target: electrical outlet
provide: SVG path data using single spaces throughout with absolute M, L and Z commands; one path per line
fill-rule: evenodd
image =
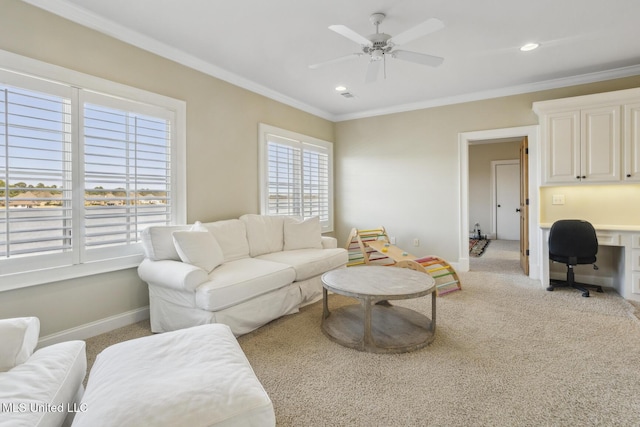
M 552 196 L 552 205 L 564 205 L 565 203 L 565 196 L 561 194 L 556 194 Z
M 396 243 L 396 238 L 395 236 L 391 236 L 389 237 L 390 243 L 395 245 Z
M 416 247 L 420 246 L 420 242 L 418 238 L 414 238 L 413 243 L 415 247 Z

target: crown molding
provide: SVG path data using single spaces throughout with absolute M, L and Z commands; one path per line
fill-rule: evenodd
M 590 83 L 640 75 L 640 65 L 635 65 L 615 69 L 538 82 L 485 91 L 471 93 L 419 102 L 400 105 L 387 108 L 377 109 L 348 114 L 334 116 L 333 121 L 337 122 L 378 116 L 436 107 L 495 98 L 515 95 Z
M 109 20 L 103 18 L 64 0 L 22 0 L 22 1 L 71 21 L 160 56 L 250 91 L 333 122 L 334 116 L 327 112 L 307 104 L 237 75 L 231 72 L 144 35 Z
M 137 47 L 263 96 L 333 122 L 339 122 L 449 105 L 515 95 L 627 77 L 640 74 L 640 65 L 638 65 L 550 80 L 441 98 L 378 109 L 366 110 L 354 113 L 334 114 L 310 105 L 237 75 L 231 72 L 120 25 L 112 21 L 103 18 L 64 0 L 22 0 L 22 1 Z

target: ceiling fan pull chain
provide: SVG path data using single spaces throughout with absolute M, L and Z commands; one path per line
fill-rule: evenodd
M 386 58 L 387 54 L 383 55 L 383 76 L 386 81 Z

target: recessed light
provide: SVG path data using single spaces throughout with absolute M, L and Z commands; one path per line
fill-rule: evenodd
M 336 89 L 334 90 L 339 91 L 345 91 L 347 88 L 344 86 L 341 85 L 334 88 Z
M 533 50 L 539 47 L 539 44 L 537 43 L 527 43 L 520 48 L 520 50 L 524 52 Z

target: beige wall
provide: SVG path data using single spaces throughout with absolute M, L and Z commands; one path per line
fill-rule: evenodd
M 485 143 L 469 146 L 469 230 L 473 230 L 475 223 L 479 223 L 482 234 L 489 234 L 492 230 L 492 226 L 491 222 L 493 205 L 492 204 L 492 192 L 491 171 L 492 161 L 505 160 L 519 160 L 520 142 L 502 142 L 500 143 Z
M 459 161 L 458 134 L 464 132 L 534 125 L 539 122 L 531 109 L 532 102 L 630 88 L 640 86 L 640 76 L 499 98 L 341 122 L 336 123 L 336 146 L 334 151 L 336 164 L 336 236 L 343 242 L 352 227 L 367 228 L 383 225 L 391 235 L 396 237 L 398 245 L 417 255 L 437 254 L 453 262 L 458 261 L 459 229 Z M 413 238 L 419 238 L 421 247 L 413 247 Z
M 262 122 L 329 141 L 334 141 L 334 125 L 328 121 L 237 87 L 126 44 L 53 15 L 17 0 L 2 0 L 0 19 L 0 49 L 110 80 L 186 101 L 187 105 L 187 214 L 189 223 L 198 220 L 206 221 L 236 217 L 244 213 L 259 212 L 257 164 L 258 123 Z M 147 285 L 139 280 L 135 269 L 106 274 L 0 293 L 0 318 L 21 315 L 35 315 L 41 318 L 41 335 L 47 335 L 148 305 Z

